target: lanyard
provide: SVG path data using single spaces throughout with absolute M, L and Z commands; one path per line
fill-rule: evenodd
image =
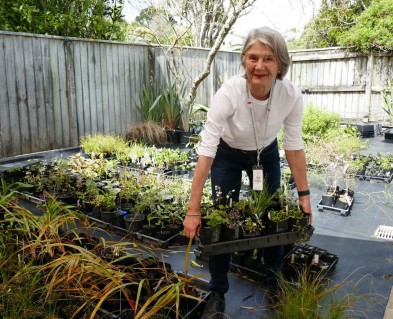
M 263 150 L 265 146 L 265 142 L 266 132 L 268 124 L 268 121 L 270 113 L 270 108 L 274 90 L 275 84 L 275 80 L 274 80 L 271 87 L 269 96 L 267 104 L 266 117 L 265 127 L 262 140 L 262 146 L 260 149 L 258 146 L 258 142 L 255 124 L 255 118 L 254 111 L 252 105 L 253 105 L 248 81 L 246 82 L 247 98 L 247 103 L 248 105 L 250 110 L 250 114 L 252 121 L 256 146 L 257 152 L 257 164 L 259 167 L 260 159 L 260 155 Z

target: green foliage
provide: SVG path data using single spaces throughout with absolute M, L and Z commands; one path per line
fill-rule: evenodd
M 2 0 L 0 7 L 0 29 L 8 31 L 24 32 L 74 37 L 114 40 L 125 40 L 125 24 L 122 13 L 124 0 L 111 1 L 107 0 L 24 0 L 7 1 Z
M 338 44 L 342 46 L 355 46 L 358 51 L 367 52 L 371 49 L 375 49 L 384 51 L 393 50 L 393 20 L 392 16 L 393 8 L 393 0 L 378 0 L 373 2 L 356 20 L 352 27 L 338 37 L 339 39 Z
M 279 289 L 276 296 L 273 296 L 277 303 L 274 307 L 273 319 L 285 319 L 289 318 L 294 319 L 312 318 L 325 319 L 343 319 L 348 318 L 347 313 L 348 309 L 352 306 L 355 300 L 355 296 L 350 294 L 340 297 L 339 291 L 346 283 L 342 283 L 331 285 L 319 275 L 310 276 L 309 269 L 302 270 L 304 271 L 299 270 L 298 280 L 294 283 L 288 281 L 282 274 L 278 274 L 278 279 Z
M 163 107 L 164 111 L 164 122 L 165 126 L 169 129 L 174 129 L 178 128 L 181 124 L 182 100 L 184 100 L 184 97 L 186 89 L 185 81 L 184 80 L 178 88 L 175 84 L 168 87 L 168 89 L 163 93 L 164 103 Z
M 393 31 L 393 24 L 391 14 L 393 7 L 393 3 L 391 0 L 363 1 L 339 0 L 324 0 L 318 15 L 307 24 L 300 39 L 294 40 L 291 46 L 294 49 L 304 49 L 343 46 L 353 46 L 359 51 L 366 52 L 370 49 L 389 50 L 393 50 L 393 41 L 391 35 Z
M 360 140 L 360 135 L 356 127 L 351 125 L 340 125 L 340 114 L 320 109 L 312 105 L 306 107 L 303 118 L 303 137 L 305 144 L 306 157 L 308 162 L 317 165 L 327 165 L 331 162 L 335 162 L 338 157 L 349 162 L 352 155 L 356 154 L 362 149 L 367 148 L 368 142 Z
M 97 133 L 92 135 L 86 135 L 81 138 L 80 143 L 83 149 L 86 153 L 94 155 L 98 155 L 102 154 L 102 156 L 106 157 L 114 155 L 114 154 L 126 149 L 127 143 L 121 136 Z
M 0 185 L 0 211 L 1 213 L 10 211 L 16 203 L 18 199 L 17 196 L 17 190 L 23 187 L 31 187 L 31 185 L 18 182 L 11 183 L 7 183 L 7 181 L 2 178 L 0 180 L 1 184 Z
M 203 216 L 203 217 L 207 222 L 206 221 L 207 226 L 213 229 L 216 229 L 221 227 L 221 225 L 229 223 L 228 222 L 228 218 L 224 216 L 226 215 L 226 210 L 224 205 L 219 205 L 218 207 L 213 209 L 209 210 L 207 215 Z
M 313 140 L 315 136 L 322 137 L 326 137 L 328 133 L 332 130 L 338 130 L 340 122 L 340 117 L 338 113 L 333 113 L 316 107 L 312 105 L 308 105 L 305 110 L 303 117 L 303 123 L 302 128 L 304 141 L 307 142 Z
M 155 123 L 161 124 L 162 122 L 163 106 L 160 102 L 162 98 L 162 90 L 156 85 L 152 84 L 147 86 L 145 85 L 143 89 L 142 94 L 139 99 L 139 103 L 135 105 L 141 117 L 141 120 L 146 122 L 149 121 Z
M 142 121 L 149 121 L 155 123 L 161 124 L 167 128 L 173 130 L 181 126 L 181 122 L 182 102 L 183 102 L 186 90 L 186 81 L 182 81 L 179 86 L 174 83 L 165 87 L 161 87 L 157 84 L 152 83 L 151 85 L 144 87 L 138 103 L 136 107 L 141 117 Z

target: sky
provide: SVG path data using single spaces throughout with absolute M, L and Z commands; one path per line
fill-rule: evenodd
M 251 12 L 239 19 L 234 27 L 234 33 L 246 36 L 250 30 L 257 27 L 268 26 L 277 30 L 284 35 L 289 34 L 288 30 L 295 28 L 300 32 L 308 21 L 309 22 L 313 15 L 316 15 L 320 6 L 321 0 L 257 0 Z
M 320 6 L 321 0 L 257 0 L 252 10 L 246 15 L 238 19 L 233 30 L 235 34 L 239 35 L 246 36 L 250 30 L 257 27 L 266 26 L 272 27 L 280 32 L 285 36 L 290 35 L 289 29 L 297 28 L 299 34 L 303 29 L 304 25 L 316 14 Z M 136 9 L 131 3 L 130 0 L 127 0 L 125 6 L 123 13 L 124 13 L 127 21 L 132 21 L 139 12 L 140 9 Z

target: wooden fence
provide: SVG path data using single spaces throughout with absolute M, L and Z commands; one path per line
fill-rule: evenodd
M 54 149 L 77 146 L 84 135 L 98 133 L 112 133 L 124 135 L 128 126 L 139 121 L 140 117 L 135 107 L 144 85 L 149 85 L 151 77 L 161 85 L 172 82 L 168 67 L 181 66 L 176 73 L 189 84 L 198 76 L 203 69 L 208 53 L 207 49 L 186 48 L 180 52 L 142 44 L 57 37 L 0 31 L 0 156 L 6 157 Z M 333 49 L 297 51 L 291 52 L 293 63 L 288 75 L 304 92 L 305 102 L 329 110 L 338 112 L 343 119 L 357 120 L 367 116 L 370 120 L 383 121 L 388 118 L 382 109 L 383 103 L 380 92 L 387 79 L 393 78 L 393 56 L 373 53 L 368 56 L 346 52 L 341 48 Z M 196 102 L 207 105 L 223 80 L 241 71 L 239 53 L 220 51 L 213 63 L 209 77 L 203 81 L 198 90 Z

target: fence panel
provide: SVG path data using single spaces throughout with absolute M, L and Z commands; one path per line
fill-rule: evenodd
M 4 157 L 59 148 L 77 146 L 84 135 L 98 133 L 125 134 L 128 126 L 139 121 L 140 117 L 135 105 L 138 101 L 144 85 L 149 85 L 151 77 L 160 85 L 172 84 L 175 74 L 190 85 L 203 71 L 209 50 L 197 48 L 169 49 L 141 44 L 57 37 L 0 31 L 0 156 Z M 393 55 L 372 52 L 368 55 L 348 52 L 341 48 L 291 51 L 292 62 L 287 77 L 300 87 L 304 94 L 305 104 L 311 103 L 326 110 L 338 112 L 342 119 L 356 121 L 366 116 L 373 121 L 386 121 L 388 117 L 384 111 L 381 90 L 393 76 Z M 208 106 L 213 95 L 225 79 L 242 71 L 239 52 L 220 51 L 213 62 L 208 77 L 199 85 L 195 102 Z M 176 73 L 167 72 L 167 61 L 172 69 L 177 66 Z

